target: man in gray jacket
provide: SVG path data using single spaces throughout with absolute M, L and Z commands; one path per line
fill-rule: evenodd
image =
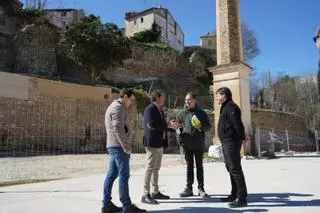
M 129 194 L 129 184 L 130 170 L 129 163 L 131 151 L 131 136 L 128 121 L 127 109 L 132 104 L 133 94 L 131 90 L 124 89 L 120 91 L 120 98 L 114 101 L 108 108 L 105 115 L 105 121 L 107 136 L 107 148 L 109 155 L 109 165 L 108 172 L 105 179 L 104 186 L 104 192 L 102 213 L 113 213 L 117 212 L 132 213 L 141 213 L 147 211 L 137 208 L 131 201 Z M 113 183 L 119 175 L 119 190 L 120 200 L 124 208 L 120 208 L 114 205 L 111 201 L 111 195 Z
M 177 122 L 182 125 L 182 133 L 180 136 L 180 140 L 184 149 L 185 153 L 185 158 L 187 165 L 187 169 L 186 173 L 187 179 L 187 186 L 181 194 L 180 192 L 180 197 L 188 197 L 193 196 L 194 170 L 194 160 L 197 168 L 198 194 L 203 198 L 208 198 L 208 196 L 204 189 L 204 175 L 203 160 L 203 156 L 205 149 L 205 133 L 211 129 L 211 124 L 207 115 L 204 111 L 197 106 L 196 94 L 190 91 L 186 96 L 185 100 L 186 108 L 179 114 L 177 118 Z

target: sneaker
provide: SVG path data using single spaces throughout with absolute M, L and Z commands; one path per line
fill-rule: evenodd
M 201 196 L 203 198 L 209 198 L 209 196 L 205 191 L 204 189 L 199 189 L 198 192 L 198 196 Z
M 114 205 L 111 201 L 110 204 L 107 206 L 102 208 L 101 212 L 104 213 L 115 213 L 122 212 L 123 209 Z
M 170 197 L 161 193 L 161 192 L 156 193 L 158 194 L 153 194 L 150 196 L 154 199 L 159 200 L 166 200 L 170 199 Z
M 142 203 L 154 205 L 158 204 L 158 203 L 154 198 L 149 195 L 145 195 L 147 196 L 143 196 L 141 200 Z
M 123 213 L 146 213 L 147 211 L 143 209 L 138 208 L 136 205 L 132 204 L 133 205 L 124 208 Z
M 220 201 L 223 202 L 232 202 L 236 200 L 236 196 L 230 195 L 228 197 L 224 198 L 220 198 Z
M 181 194 L 180 192 L 180 197 L 183 197 L 181 198 L 185 197 L 189 197 L 193 196 L 193 190 L 188 188 L 184 189 L 184 190 Z
M 237 208 L 246 207 L 247 205 L 247 200 L 245 199 L 236 199 L 236 200 L 230 203 L 229 202 L 229 207 L 232 208 Z

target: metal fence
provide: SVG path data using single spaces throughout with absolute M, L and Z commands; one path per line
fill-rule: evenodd
M 104 121 L 105 111 L 109 103 L 105 101 L 82 101 L 84 102 L 65 100 L 40 100 L 30 101 L 7 99 L 1 99 L 0 108 L 0 157 L 6 157 L 13 156 L 17 157 L 45 155 L 79 154 L 96 153 L 104 153 L 106 144 L 106 134 Z M 133 109 L 129 113 L 129 124 L 132 131 L 133 143 L 133 153 L 144 153 L 145 149 L 143 143 L 143 116 Z M 169 132 L 169 146 L 164 153 L 180 153 L 180 147 L 177 142 L 175 132 Z M 207 134 L 207 149 L 212 142 L 213 131 Z
M 0 125 L 0 156 L 22 156 L 45 155 L 74 154 L 93 152 L 98 153 L 103 151 L 105 146 L 105 130 L 103 120 L 104 111 L 107 103 L 103 102 L 94 102 L 86 103 L 58 100 L 54 101 L 50 100 L 24 101 L 8 99 L 0 104 L 1 116 Z
M 290 131 L 286 130 L 270 129 L 262 128 L 258 126 L 254 130 L 254 142 L 255 149 L 257 153 L 256 154 L 261 157 L 264 152 L 274 153 L 275 152 L 292 152 L 290 151 L 299 152 L 315 152 L 317 149 L 317 145 L 314 134 L 308 131 Z

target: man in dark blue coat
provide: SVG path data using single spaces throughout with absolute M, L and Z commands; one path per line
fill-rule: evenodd
M 157 90 L 152 93 L 152 103 L 145 108 L 144 115 L 144 144 L 146 149 L 147 157 L 147 167 L 145 175 L 144 189 L 144 193 L 142 198 L 142 202 L 148 204 L 158 204 L 157 200 L 162 199 L 170 199 L 170 197 L 162 194 L 159 190 L 158 180 L 159 176 L 159 171 L 161 167 L 161 163 L 163 154 L 163 149 L 167 148 L 168 144 L 167 129 L 168 127 L 162 107 L 164 106 L 165 102 L 165 96 L 164 92 Z M 150 193 L 150 181 L 152 186 L 152 193 Z

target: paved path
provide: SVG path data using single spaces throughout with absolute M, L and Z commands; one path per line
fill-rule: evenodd
M 175 165 L 161 170 L 160 184 L 163 192 L 171 196 L 172 200 L 160 204 L 156 206 L 147 206 L 140 203 L 144 170 L 137 170 L 133 172 L 130 182 L 130 187 L 132 199 L 135 203 L 142 207 L 146 208 L 151 212 L 185 213 L 198 212 L 202 213 L 211 212 L 233 213 L 246 212 L 268 212 L 275 213 L 282 212 L 299 213 L 303 212 L 314 213 L 320 212 L 320 158 L 287 158 L 289 159 L 267 160 L 255 160 L 243 161 L 243 165 L 250 195 L 249 198 L 249 207 L 235 210 L 227 208 L 227 204 L 218 202 L 218 198 L 228 193 L 230 185 L 229 178 L 227 174 L 223 163 L 209 163 L 205 164 L 205 176 L 206 190 L 212 197 L 207 200 L 203 200 L 198 197 L 183 199 L 178 198 L 179 192 L 184 188 L 185 182 L 185 167 L 182 165 Z M 104 175 L 96 175 L 87 177 L 68 179 L 44 183 L 31 184 L 0 188 L 0 213 L 74 213 L 99 213 L 100 211 L 102 186 Z M 117 184 L 114 188 L 114 201 L 118 204 Z

